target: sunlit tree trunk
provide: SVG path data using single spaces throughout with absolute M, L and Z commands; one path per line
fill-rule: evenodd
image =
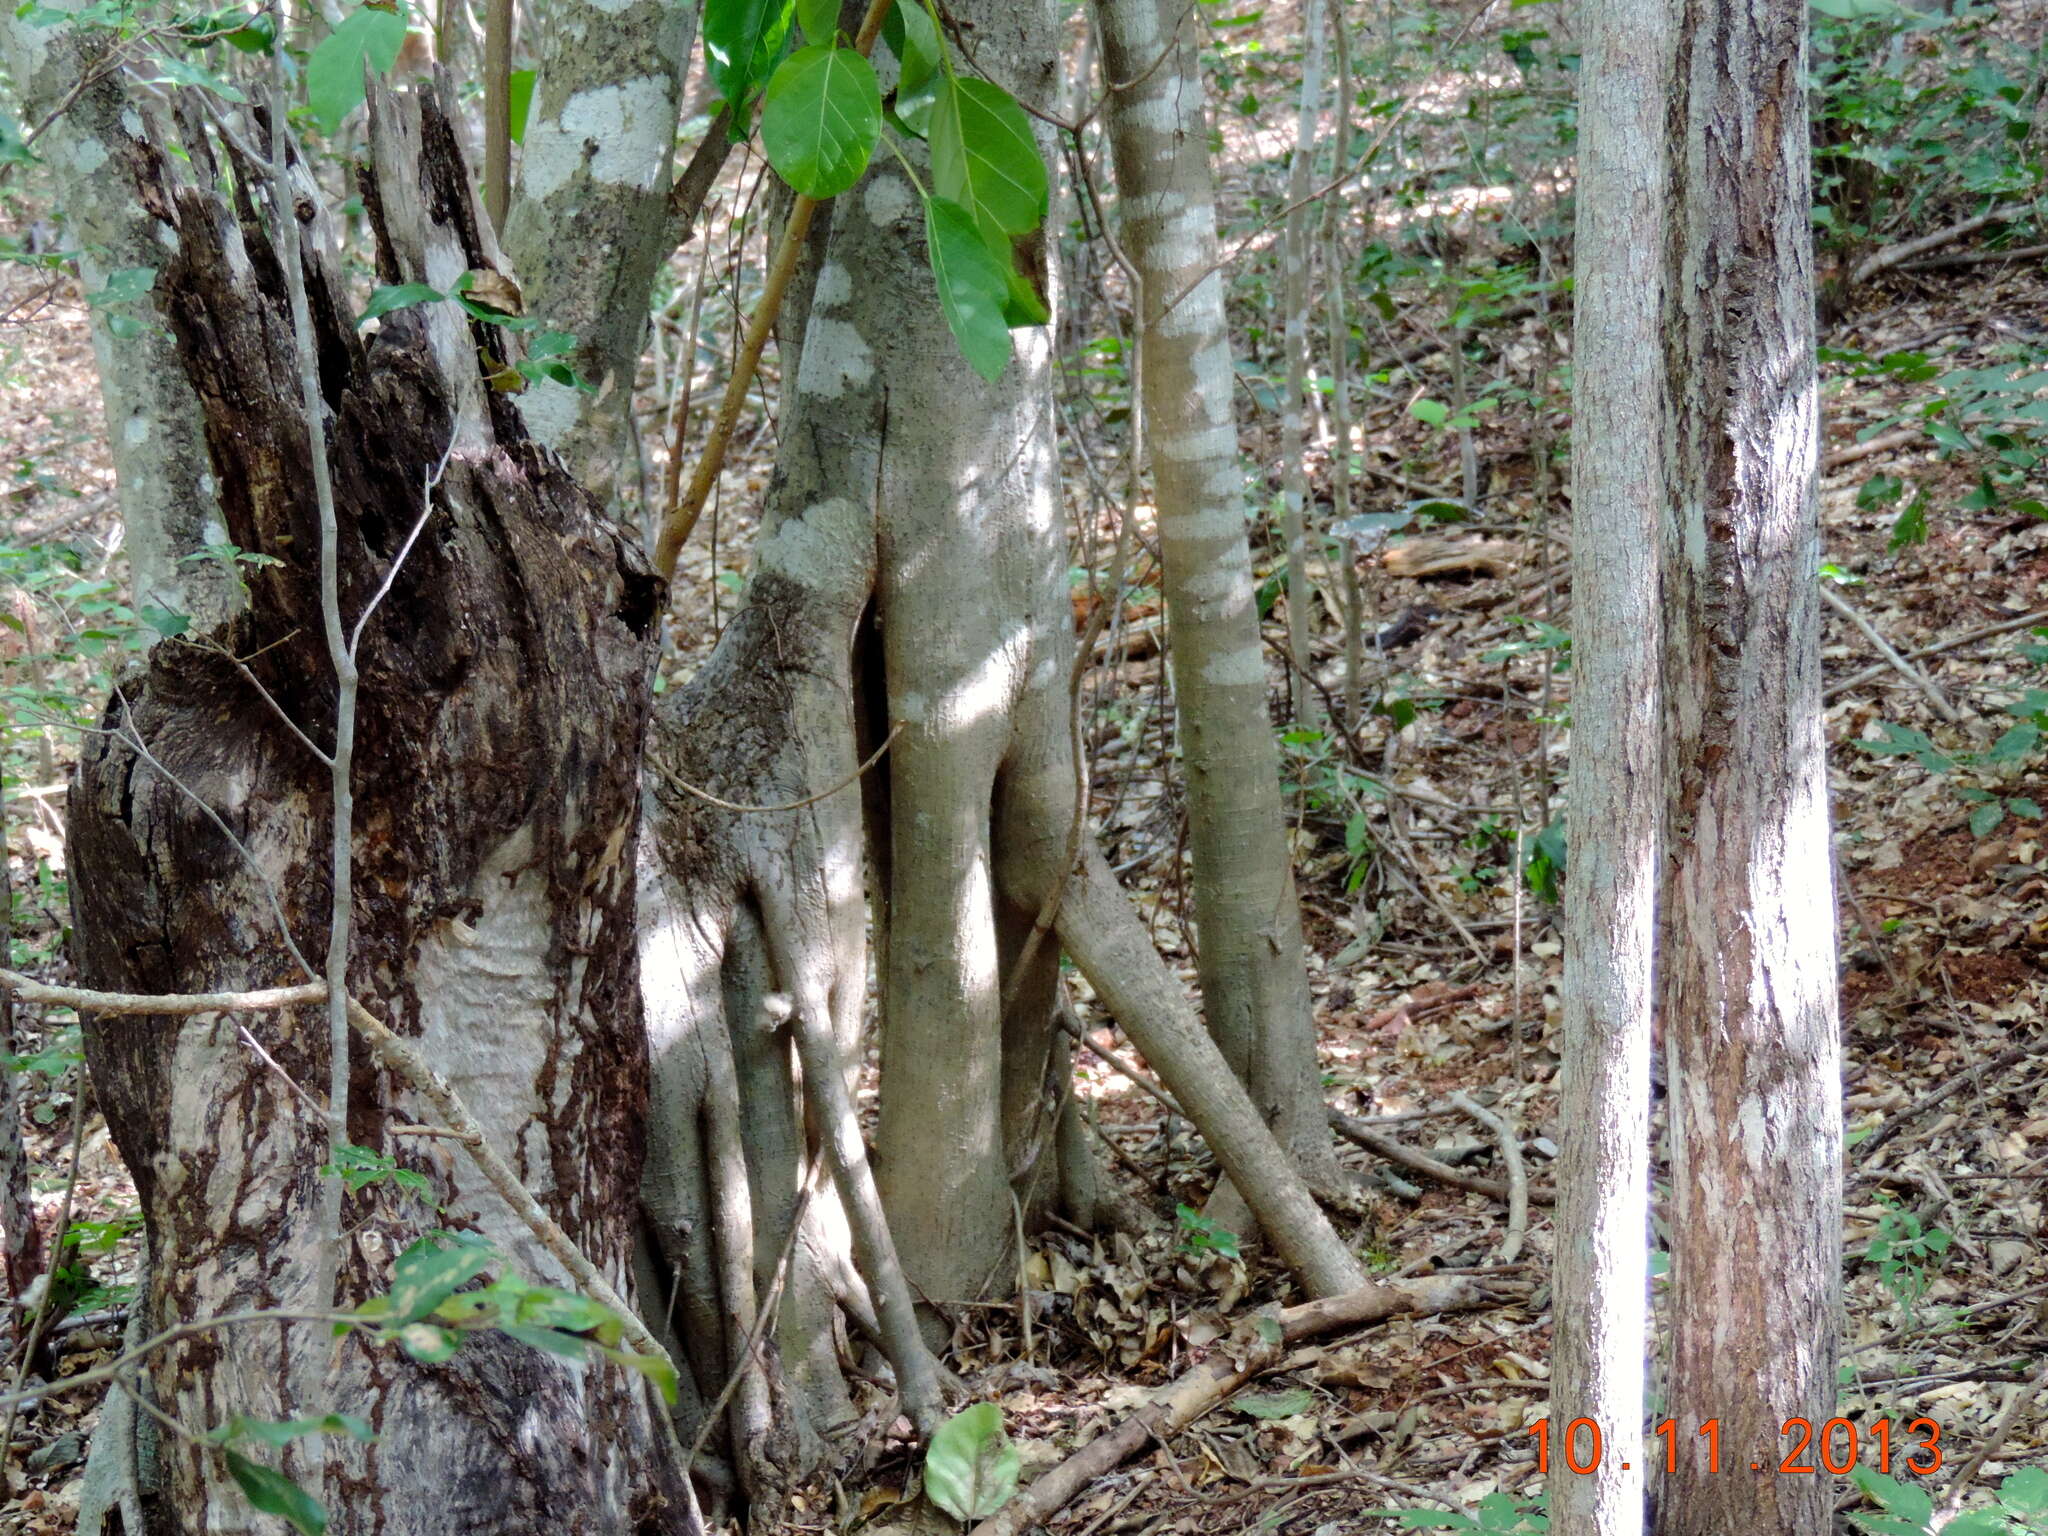
M 1662 818 L 1658 537 L 1667 492 L 1662 331 L 1668 178 L 1665 121 L 1674 6 L 1667 0 L 1582 0 L 1573 368 L 1573 679 L 1560 1102 L 1561 1147 L 1556 1257 L 1552 1467 L 1564 1466 L 1563 1427 L 1584 1418 L 1607 1439 L 1597 1460 L 1581 1430 L 1577 1459 L 1595 1470 L 1551 1477 L 1553 1529 L 1561 1536 L 1633 1536 L 1644 1521 L 1645 1457 L 1641 1454 L 1647 1333 L 1650 1065 L 1659 822 Z
M 695 7 L 650 0 L 551 0 L 528 24 L 537 30 L 538 70 L 504 242 L 532 313 L 578 339 L 571 361 L 596 392 L 541 380 L 522 394 L 519 408 L 530 432 L 559 451 L 588 490 L 615 500 L 622 470 L 629 482 L 636 452 L 630 413 L 637 369 L 645 341 L 650 287 L 666 251 L 669 186 L 681 92 L 695 36 Z
M 658 590 L 588 497 L 523 432 L 479 353 L 504 343 L 445 305 L 398 312 L 363 340 L 314 203 L 303 200 L 305 272 L 331 421 L 343 611 L 351 624 L 396 566 L 389 597 L 365 632 L 357 727 L 351 987 L 441 1068 L 543 1206 L 626 1293 L 646 1104 L 631 855 Z M 276 562 L 252 575 L 249 610 L 196 646 L 161 647 L 109 706 L 81 764 L 69 807 L 79 973 L 90 984 L 137 992 L 212 990 L 301 980 L 280 928 L 313 953 L 328 921 L 328 771 L 313 749 L 334 731 L 334 690 L 310 568 L 318 543 L 294 341 L 264 202 L 234 216 L 215 194 L 206 144 L 188 138 L 192 182 L 143 141 L 113 166 L 165 237 L 160 299 L 183 376 L 194 384 L 229 537 Z M 329 1081 L 324 1014 L 308 1009 L 246 1019 L 92 1020 L 87 1051 L 106 1120 L 137 1183 L 152 1263 L 138 1306 L 157 1327 L 262 1305 L 322 1311 L 385 1291 L 396 1254 L 429 1227 L 474 1230 L 529 1278 L 562 1285 L 567 1277 L 449 1141 L 401 1133 L 433 1115 L 366 1054 L 352 1063 L 350 1138 L 426 1178 L 426 1201 L 384 1182 L 348 1197 L 340 1297 L 318 1294 L 326 1115 L 307 1087 Z M 334 1533 L 688 1530 L 691 1521 L 651 1387 L 607 1364 L 574 1364 L 489 1333 L 433 1366 L 318 1325 L 240 1326 L 198 1334 L 151 1356 L 140 1383 L 156 1408 L 201 1433 L 237 1414 L 270 1421 L 342 1409 L 376 1424 L 378 1443 L 330 1442 L 322 1487 Z M 385 102 L 372 113 L 380 279 L 387 284 L 496 265 L 446 111 Z M 266 1531 L 211 1446 L 160 1434 L 124 1507 L 143 1511 L 150 1536 Z
M 204 455 L 200 408 L 179 362 L 154 284 L 169 255 L 157 238 L 158 222 L 145 211 L 119 166 L 151 136 L 144 120 L 161 116 L 129 93 L 118 73 L 90 83 L 49 125 L 34 146 L 49 168 L 69 247 L 77 249 L 80 278 L 88 295 L 104 293 L 114 273 L 146 274 L 153 292 L 131 303 L 92 305 L 86 313 L 96 358 L 110 451 L 114 463 L 134 602 L 186 615 L 202 630 L 227 617 L 242 601 L 236 572 L 222 560 L 203 558 L 204 549 L 229 542 L 212 467 Z M 28 128 L 40 123 L 101 63 L 108 33 L 30 21 L 0 6 L 0 48 Z
M 1313 1177 L 1326 1176 L 1333 1165 L 1321 1096 L 1299 909 L 1288 856 L 1247 534 L 1245 488 L 1233 412 L 1233 373 L 1224 313 L 1199 56 L 1199 20 L 1176 0 L 1102 0 L 1097 9 L 1108 89 L 1105 108 L 1117 175 L 1122 241 L 1144 280 L 1143 390 L 1171 629 L 1180 745 L 1187 781 L 1200 976 L 1209 1029 L 1280 1139 Z
M 1669 1412 L 1692 1445 L 1664 1486 L 1659 1527 L 1673 1536 L 1722 1536 L 1733 1531 L 1819 1536 L 1832 1528 L 1829 1481 L 1778 1473 L 1786 1419 L 1827 1420 L 1834 1402 L 1841 1210 L 1840 1054 L 1818 632 L 1815 337 L 1805 56 L 1807 8 L 1800 0 L 1694 0 L 1680 22 L 1670 117 L 1675 191 L 1664 331 L 1675 427 L 1672 491 L 1663 542 L 1669 823 L 1661 997 L 1670 1064 L 1673 1183 Z M 1722 1467 L 1710 1469 L 1697 1428 L 1718 1420 Z

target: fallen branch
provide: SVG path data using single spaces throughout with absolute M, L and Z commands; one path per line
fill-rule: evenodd
M 0 985 L 24 1002 L 118 1015 L 156 1014 L 177 1015 L 233 1011 L 268 1011 L 323 1002 L 328 991 L 324 982 L 312 982 L 296 986 L 237 992 L 177 994 L 129 994 L 47 985 L 15 971 L 0 968 Z
M 1462 1092 L 1451 1094 L 1450 1102 L 1462 1112 L 1494 1133 L 1500 1146 L 1507 1179 L 1508 1227 L 1497 1262 L 1511 1265 L 1518 1259 L 1526 1236 L 1529 1198 L 1528 1181 L 1518 1135 L 1508 1117 L 1485 1109 Z
M 1483 1291 L 1468 1277 L 1435 1277 L 1373 1285 L 1283 1311 L 1265 1338 L 1254 1336 L 1217 1347 L 1208 1359 L 1153 1395 L 1148 1404 L 1038 1478 L 999 1513 L 975 1527 L 969 1536 L 1014 1536 L 1050 1518 L 1096 1478 L 1107 1473 L 1157 1438 L 1163 1440 L 1180 1431 L 1259 1373 L 1276 1365 L 1291 1344 L 1343 1328 L 1373 1323 L 1401 1313 L 1424 1314 L 1477 1307 L 1486 1303 Z
M 1328 1113 L 1330 1125 L 1347 1139 L 1387 1161 L 1452 1187 L 1506 1201 L 1512 1193 L 1508 1184 L 1469 1175 L 1372 1130 L 1368 1122 L 1332 1109 Z M 1529 1186 L 1527 1199 L 1541 1205 L 1553 1205 L 1557 1199 L 1555 1190 L 1546 1186 Z
M 1819 465 L 1820 473 L 1825 474 L 1868 457 L 1911 445 L 1921 438 L 1919 429 L 1901 429 L 1833 450 L 1822 456 Z
M 1860 285 L 1875 276 L 1966 237 L 1989 224 L 2017 219 L 2030 212 L 2027 204 L 2003 205 L 1908 241 L 1899 242 L 1873 253 L 1852 270 L 1851 282 Z
M 2041 609 L 2013 619 L 2001 621 L 1907 653 L 1908 659 L 1917 661 L 1958 649 L 1977 641 L 2048 623 L 2048 609 Z M 1873 681 L 1889 670 L 1889 664 L 1878 664 L 1832 685 L 1827 689 L 1825 697 L 1829 699 Z
M 1890 644 L 1864 615 L 1828 585 L 1822 584 L 1820 593 L 1828 606 L 1849 619 L 1886 661 L 1926 697 L 1939 716 L 1949 724 L 1961 724 L 1962 716 L 1925 674 L 1911 664 Z
M 2005 261 L 2025 260 L 2048 255 L 2048 243 L 2027 246 L 1960 253 L 1934 258 L 1903 263 L 1899 269 L 1906 271 L 1925 271 L 1946 269 Z

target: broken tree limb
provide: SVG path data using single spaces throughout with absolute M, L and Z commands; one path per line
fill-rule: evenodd
M 2001 206 L 1922 236 L 1886 247 L 1865 258 L 1852 272 L 1852 283 L 1859 285 L 1879 274 L 1955 242 L 1993 223 L 2008 221 L 2025 216 L 2030 210 L 2023 204 Z
M 1476 1307 L 1486 1301 L 1480 1286 L 1468 1277 L 1435 1276 L 1426 1278 L 1371 1285 L 1282 1311 L 1268 1340 L 1254 1336 L 1234 1349 L 1227 1344 L 1212 1351 L 1210 1357 L 1155 1394 L 1148 1404 L 1112 1430 L 1105 1432 L 1033 1482 L 999 1513 L 975 1527 L 969 1536 L 1014 1536 L 1048 1519 L 1087 1486 L 1153 1441 L 1177 1433 L 1259 1373 L 1274 1366 L 1292 1344 L 1342 1328 L 1374 1323 L 1402 1313 L 1423 1314 Z
M 1168 971 L 1099 852 L 1090 845 L 1074 873 L 1056 923 L 1059 938 L 1104 1003 L 1188 1115 L 1285 1260 L 1312 1294 L 1323 1298 L 1351 1291 L 1363 1281 L 1362 1271 L 1196 1015 L 1177 979 Z
M 1825 474 L 1868 457 L 1911 445 L 1921 439 L 1922 435 L 1918 429 L 1902 429 L 1880 435 L 1830 451 L 1822 456 L 1819 466 L 1821 473 Z
M 1927 676 L 1902 656 L 1861 612 L 1848 603 L 1838 592 L 1824 584 L 1820 590 L 1825 603 L 1852 623 L 1881 655 L 1887 663 L 1923 694 L 1941 718 L 1951 724 L 1961 724 L 1962 716 Z
M 1328 1112 L 1331 1125 L 1347 1139 L 1389 1162 L 1450 1186 L 1504 1201 L 1511 1195 L 1506 1183 L 1468 1175 L 1374 1130 L 1369 1122 L 1333 1109 Z M 1548 1205 L 1556 1203 L 1556 1191 L 1546 1186 L 1530 1185 L 1527 1198 L 1534 1203 Z
M 1919 648 L 1907 654 L 1909 660 L 1917 661 L 1958 649 L 1978 641 L 2048 623 L 2048 609 L 2044 609 L 1975 629 L 1943 641 Z M 1827 687 L 1825 698 L 1829 700 L 1875 680 L 1890 670 L 1890 663 L 1879 663 Z
M 1528 1182 L 1518 1134 L 1511 1119 L 1505 1114 L 1488 1110 L 1460 1091 L 1452 1095 L 1450 1102 L 1461 1111 L 1493 1132 L 1497 1137 L 1507 1175 L 1508 1227 L 1498 1259 L 1500 1264 L 1513 1264 L 1519 1257 L 1526 1234 L 1528 1218 Z

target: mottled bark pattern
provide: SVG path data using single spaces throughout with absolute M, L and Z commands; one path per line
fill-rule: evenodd
M 86 312 L 98 369 L 109 449 L 116 469 L 123 530 L 135 602 L 189 615 L 202 628 L 224 620 L 241 601 L 234 576 L 217 561 L 185 558 L 226 540 L 213 477 L 203 452 L 198 402 L 179 365 L 170 333 L 160 322 L 161 295 L 123 305 L 90 307 Z M 118 165 L 148 136 L 144 106 L 114 73 L 86 85 L 36 142 L 36 153 L 49 169 L 68 244 L 77 250 L 79 274 L 87 293 L 100 292 L 112 273 L 162 267 L 166 252 L 156 238 L 157 222 L 145 211 Z M 0 48 L 27 124 L 40 121 L 103 63 L 110 34 L 96 28 L 54 27 L 20 16 L 9 6 L 0 9 Z M 114 326 L 130 320 L 144 322 L 125 335 L 115 336 Z
M 539 71 L 520 159 L 520 180 L 502 236 L 533 314 L 578 340 L 571 361 L 597 387 L 594 395 L 544 380 L 521 396 L 521 413 L 533 436 L 559 451 L 585 486 L 607 500 L 615 499 L 622 471 L 630 481 L 636 450 L 627 418 L 646 334 L 649 291 L 658 266 L 667 253 L 668 191 L 682 84 L 695 36 L 695 7 L 644 0 L 556 0 L 537 13 L 540 43 Z
M 1676 428 L 1673 513 L 1666 525 L 1666 757 L 1671 789 L 1663 1003 L 1670 1067 L 1674 1183 L 1671 1358 L 1667 1410 L 1685 1430 L 1718 1418 L 1724 1468 L 1688 1456 L 1665 1482 L 1660 1528 L 1672 1536 L 1764 1532 L 1817 1536 L 1831 1529 L 1829 1482 L 1777 1473 L 1784 1419 L 1825 1420 L 1833 1407 L 1840 1258 L 1840 1061 L 1818 635 L 1818 527 L 1812 489 L 1817 435 L 1804 4 L 1799 0 L 1687 0 L 1682 13 L 1669 129 L 1675 157 L 1666 341 Z
M 1635 1450 L 1644 1413 L 1650 1184 L 1650 1060 L 1659 825 L 1661 821 L 1658 533 L 1666 497 L 1662 294 L 1668 158 L 1665 135 L 1673 9 L 1667 0 L 1581 0 L 1577 33 L 1585 42 L 1580 89 L 1573 351 L 1573 675 L 1562 1037 L 1561 1130 L 1552 1423 L 1561 1426 L 1584 1417 L 1612 1438 L 1591 1474 L 1552 1478 L 1552 1521 L 1558 1536 L 1636 1536 L 1642 1528 L 1646 1462 Z
M 1108 92 L 1105 111 L 1115 159 L 1123 243 L 1144 277 L 1143 393 L 1164 563 L 1164 595 L 1171 625 L 1179 737 L 1187 778 L 1200 979 L 1208 1027 L 1280 1140 L 1312 1172 L 1328 1172 L 1332 1156 L 1321 1096 L 1299 909 L 1285 842 L 1275 741 L 1266 710 L 1266 673 L 1250 562 L 1243 473 L 1238 465 L 1232 365 L 1222 299 L 1196 15 L 1176 0 L 1097 0 Z
M 365 636 L 356 742 L 353 991 L 426 1049 L 551 1213 L 623 1290 L 633 1234 L 645 1099 L 632 858 L 657 590 L 632 548 L 481 380 L 502 338 L 439 307 L 393 313 L 363 342 L 305 197 L 306 274 L 330 425 L 345 623 L 362 612 L 421 512 L 425 478 L 449 454 L 426 524 Z M 323 1490 L 335 1533 L 681 1531 L 685 1523 L 650 1388 L 617 1369 L 580 1367 L 493 1334 L 433 1366 L 310 1326 L 213 1331 L 153 1356 L 145 1385 L 160 1407 L 201 1431 L 237 1413 L 270 1420 L 338 1408 L 370 1419 L 379 1443 L 330 1442 Z M 302 979 L 277 937 L 272 892 L 301 948 L 316 954 L 328 919 L 328 771 L 216 650 L 168 644 L 122 686 L 103 723 L 147 743 L 147 759 L 119 734 L 91 739 L 71 796 L 79 971 L 90 985 L 130 991 L 233 989 Z M 327 1308 L 311 1288 L 324 1118 L 292 1085 L 327 1082 L 325 1015 L 318 1007 L 246 1021 L 272 1068 L 222 1018 L 106 1020 L 89 1026 L 86 1046 L 103 1108 L 138 1187 L 153 1259 L 145 1305 L 155 1324 L 252 1307 Z M 284 285 L 261 209 L 226 210 L 195 151 L 200 185 L 181 184 L 162 152 L 139 140 L 123 168 L 168 239 L 158 286 L 182 370 L 197 391 L 230 539 L 281 563 L 251 571 L 249 610 L 206 640 L 248 660 L 276 705 L 318 743 L 331 739 L 334 690 L 320 635 L 313 565 L 319 540 Z M 430 1225 L 478 1230 L 530 1277 L 561 1284 L 556 1268 L 448 1142 L 392 1134 L 428 1114 L 358 1046 L 351 1093 L 350 1138 L 429 1176 L 440 1212 L 382 1185 L 347 1199 L 341 1303 L 386 1290 L 393 1257 Z M 364 180 L 387 284 L 492 264 L 444 105 L 375 102 L 373 136 L 396 177 Z M 152 1536 L 265 1530 L 209 1451 L 171 1439 L 146 1500 Z M 322 1382 L 318 1401 L 294 1396 L 305 1379 Z

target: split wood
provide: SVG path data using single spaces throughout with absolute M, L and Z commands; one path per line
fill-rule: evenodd
M 1268 1341 L 1255 1335 L 1219 1345 L 1206 1360 L 1155 1394 L 1148 1404 L 1038 1478 L 999 1513 L 975 1527 L 969 1536 L 1014 1536 L 1049 1519 L 1096 1478 L 1106 1474 L 1156 1438 L 1164 1440 L 1186 1427 L 1252 1378 L 1280 1361 L 1290 1345 L 1344 1328 L 1375 1323 L 1399 1314 L 1425 1314 L 1485 1306 L 1485 1293 L 1469 1277 L 1435 1277 L 1374 1285 L 1281 1311 Z

